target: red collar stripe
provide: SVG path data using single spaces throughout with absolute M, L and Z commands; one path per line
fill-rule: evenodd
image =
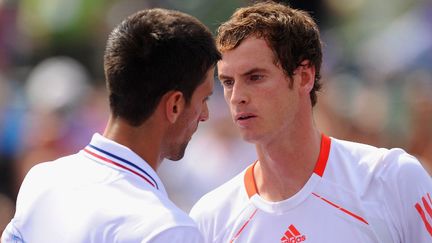
M 255 180 L 254 175 L 254 168 L 257 162 L 256 160 L 246 171 L 245 173 L 244 180 L 246 191 L 249 198 L 250 198 L 254 195 L 257 194 L 257 189 Z
M 97 154 L 91 151 L 86 148 L 82 149 L 87 153 L 103 161 L 131 172 L 136 175 L 143 179 L 148 183 L 155 188 L 157 188 L 155 184 L 147 178 L 144 176 L 129 168 L 123 165 L 112 160 Z
M 331 139 L 327 136 L 323 134 L 322 136 L 321 143 L 320 151 L 318 159 L 315 166 L 314 173 L 322 177 L 324 173 L 328 159 L 330 150 L 331 143 Z

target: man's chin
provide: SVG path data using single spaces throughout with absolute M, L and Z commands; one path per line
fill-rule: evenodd
M 252 135 L 252 134 L 241 133 L 241 137 L 245 142 L 252 143 L 254 144 L 258 142 L 258 141 L 257 137 Z
M 166 158 L 172 161 L 177 161 L 181 160 L 184 156 L 184 153 L 183 155 L 180 155 L 170 156 Z
M 177 161 L 182 159 L 184 156 L 186 148 L 188 144 L 188 143 L 184 144 L 179 148 L 179 149 L 175 151 L 170 155 L 166 158 L 173 161 Z

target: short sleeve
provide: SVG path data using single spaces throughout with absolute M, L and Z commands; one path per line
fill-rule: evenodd
M 414 157 L 406 153 L 398 153 L 391 155 L 385 158 L 391 161 L 390 177 L 388 181 L 392 190 L 393 198 L 387 202 L 395 214 L 399 224 L 402 228 L 400 232 L 403 243 L 409 243 L 413 242 L 420 243 L 428 243 L 432 242 L 432 178 L 421 165 L 419 161 Z

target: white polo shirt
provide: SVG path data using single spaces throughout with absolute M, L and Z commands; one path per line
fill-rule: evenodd
M 143 159 L 126 147 L 105 138 L 96 133 L 88 146 L 76 154 L 53 161 L 39 164 L 33 167 L 26 176 L 18 194 L 15 216 L 8 225 L 2 236 L 2 243 L 17 242 L 69 243 L 88 242 L 100 243 L 105 242 L 203 242 L 202 237 L 193 220 L 170 201 L 163 185 L 156 173 Z
M 370 146 L 322 136 L 320 155 L 313 174 L 301 190 L 293 196 L 285 200 L 277 202 L 266 201 L 257 192 L 253 172 L 253 165 L 225 184 L 201 198 L 192 209 L 190 214 L 198 223 L 199 228 L 204 234 L 205 242 L 226 242 L 318 243 L 428 243 L 432 243 L 432 180 L 416 159 L 400 149 L 380 149 Z

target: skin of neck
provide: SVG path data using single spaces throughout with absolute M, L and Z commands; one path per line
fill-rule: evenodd
M 144 160 L 156 171 L 160 165 L 163 159 L 163 142 L 164 126 L 162 126 L 157 116 L 152 116 L 147 120 L 138 126 L 131 126 L 128 122 L 123 119 L 118 117 L 113 117 L 111 114 L 106 127 L 103 136 L 130 149 Z
M 289 129 L 272 140 L 263 144 L 256 144 L 258 157 L 258 161 L 255 166 L 254 173 L 257 188 L 260 196 L 269 201 L 281 201 L 289 198 L 302 189 L 313 173 L 316 162 L 319 156 L 321 139 L 321 134 L 315 126 L 311 107 L 309 102 L 309 107 L 305 106 L 305 110 L 301 108 L 294 125 Z

